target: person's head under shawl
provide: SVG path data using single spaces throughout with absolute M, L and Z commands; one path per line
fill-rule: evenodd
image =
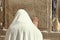
M 17 12 L 15 17 L 8 30 L 6 34 L 6 36 L 5 40 L 43 40 L 42 34 L 38 28 L 36 27 L 35 26 L 31 20 L 27 12 L 23 9 L 19 9 Z

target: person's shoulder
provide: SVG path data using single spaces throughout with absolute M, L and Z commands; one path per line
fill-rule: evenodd
M 14 31 L 18 30 L 18 26 L 11 26 L 11 28 L 10 26 L 8 30 L 13 31 Z

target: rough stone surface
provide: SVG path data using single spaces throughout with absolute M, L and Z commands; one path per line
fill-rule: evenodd
M 52 10 L 51 9 L 51 4 L 52 6 L 51 2 L 53 1 L 49 0 L 29 0 L 31 1 L 27 0 L 13 0 L 15 1 L 11 0 L 7 0 L 6 2 L 5 0 L 5 5 L 6 3 L 5 8 L 6 8 L 5 11 L 5 17 L 6 15 L 5 19 L 6 18 L 5 20 L 6 24 L 5 22 L 5 27 L 8 27 L 11 23 L 14 18 L 16 13 L 18 9 L 22 8 L 26 10 L 29 14 L 32 19 L 33 16 L 37 16 L 39 19 L 39 24 L 38 28 L 41 29 L 46 29 L 51 26 L 51 16 L 50 18 Z M 7 13 L 7 11 L 8 11 L 8 12 Z M 7 18 L 7 16 L 8 16 L 8 17 Z

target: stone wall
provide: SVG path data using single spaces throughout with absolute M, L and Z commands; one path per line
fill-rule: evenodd
M 57 0 L 57 6 L 56 15 L 58 16 L 59 20 L 60 23 L 60 0 Z
M 0 0 L 0 29 L 4 28 L 1 26 L 4 26 L 4 20 L 5 22 L 4 17 L 4 3 L 3 5 L 4 0 Z
M 6 0 L 5 3 L 5 17 L 6 15 L 5 19 L 6 17 L 5 21 L 5 23 L 6 21 L 5 26 L 8 27 L 14 18 L 16 16 L 14 16 L 17 10 L 21 8 L 25 9 L 26 11 L 27 9 L 28 14 L 29 12 L 30 17 L 37 16 L 39 19 L 39 27 L 37 28 L 41 29 L 45 29 L 46 30 L 49 26 L 50 28 L 51 22 L 50 24 L 51 19 L 50 15 L 51 16 L 52 9 L 51 8 L 52 3 L 51 5 L 52 0 Z

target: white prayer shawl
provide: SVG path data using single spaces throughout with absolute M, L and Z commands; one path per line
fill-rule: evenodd
M 11 24 L 6 34 L 5 40 L 43 40 L 42 34 L 41 33 L 39 29 L 38 31 L 38 27 L 37 29 L 34 24 L 32 22 L 27 12 L 23 9 L 19 9 L 16 14 L 15 18 Z

